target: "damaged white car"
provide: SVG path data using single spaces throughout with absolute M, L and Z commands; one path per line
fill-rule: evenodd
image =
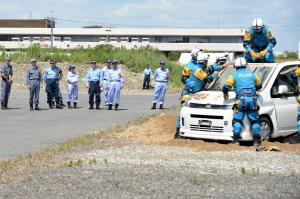
M 263 138 L 269 140 L 272 138 L 291 135 L 297 131 L 297 98 L 294 91 L 293 81 L 291 80 L 290 75 L 300 64 L 300 61 L 293 62 L 248 64 L 248 69 L 258 74 L 261 79 L 263 87 L 258 92 L 258 99 L 261 129 Z M 180 132 L 181 137 L 206 139 L 219 140 L 232 140 L 232 108 L 235 98 L 235 93 L 230 91 L 228 100 L 223 100 L 222 88 L 229 75 L 233 73 L 236 69 L 231 66 L 221 72 L 219 77 L 209 86 L 208 90 L 194 94 L 185 104 L 182 108 L 180 114 L 181 127 Z M 250 124 L 245 116 L 243 123 L 244 127 L 241 134 L 241 140 L 248 141 L 252 140 L 252 135 L 250 131 Z

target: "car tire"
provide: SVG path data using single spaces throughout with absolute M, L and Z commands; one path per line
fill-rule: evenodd
M 264 140 L 271 141 L 272 139 L 273 128 L 271 123 L 269 119 L 267 117 L 263 116 L 260 119 L 261 132 L 262 140 Z

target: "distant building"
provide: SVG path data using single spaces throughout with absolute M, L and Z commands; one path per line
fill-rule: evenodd
M 243 41 L 244 29 L 240 28 L 207 28 L 195 29 L 191 28 L 179 29 L 166 29 L 162 28 L 158 29 L 116 28 L 53 28 L 53 43 L 54 47 L 65 49 L 80 48 L 91 48 L 103 44 L 110 44 L 117 47 L 132 48 L 138 48 L 141 46 L 150 46 L 159 50 L 167 52 L 174 51 L 189 51 L 194 48 L 198 48 L 214 52 L 243 52 L 244 50 L 242 43 Z M 26 48 L 33 44 L 40 44 L 41 46 L 46 48 L 50 46 L 51 42 L 51 28 L 0 28 L 0 45 L 7 49 L 11 49 Z
M 0 28 L 37 28 L 51 28 L 51 20 L 47 19 L 0 19 Z M 53 20 L 53 28 L 55 27 L 55 23 Z

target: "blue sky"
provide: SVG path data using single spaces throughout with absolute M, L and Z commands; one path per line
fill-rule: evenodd
M 274 50 L 288 50 L 297 51 L 300 38 L 300 0 L 253 0 L 249 1 L 229 0 L 139 0 L 112 0 L 108 1 L 98 0 L 28 0 L 24 1 L 18 0 L 11 0 L 7 1 L 1 0 L 1 7 L 0 18 L 43 18 L 51 15 L 51 9 L 55 18 L 57 18 L 57 27 L 81 27 L 85 25 L 102 24 L 115 24 L 116 26 L 141 27 L 217 27 L 218 23 L 222 27 L 248 27 L 254 18 L 259 17 L 263 19 L 266 25 L 271 26 L 278 43 Z M 78 21 L 77 22 L 73 22 L 68 20 Z M 84 23 L 79 21 L 86 21 Z

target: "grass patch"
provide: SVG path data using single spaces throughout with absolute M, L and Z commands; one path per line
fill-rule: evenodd
M 196 176 L 193 176 L 188 179 L 188 180 L 191 185 L 195 186 L 199 186 L 206 183 L 207 181 Z
M 14 180 L 22 174 L 29 168 L 47 168 L 58 164 L 54 160 L 55 157 L 71 150 L 76 147 L 82 147 L 87 146 L 98 141 L 102 139 L 108 138 L 116 134 L 120 133 L 129 127 L 133 125 L 138 125 L 143 123 L 153 117 L 157 116 L 160 113 L 156 113 L 148 116 L 139 118 L 136 120 L 125 123 L 126 124 L 117 125 L 113 127 L 106 130 L 72 138 L 62 143 L 58 144 L 51 148 L 41 149 L 32 154 L 28 155 L 20 155 L 5 161 L 0 162 L 0 184 L 6 184 Z M 60 163 L 60 167 L 65 167 L 82 166 L 84 163 L 80 160 L 75 161 L 67 161 Z M 95 164 L 97 163 L 95 159 L 87 161 L 87 164 Z

